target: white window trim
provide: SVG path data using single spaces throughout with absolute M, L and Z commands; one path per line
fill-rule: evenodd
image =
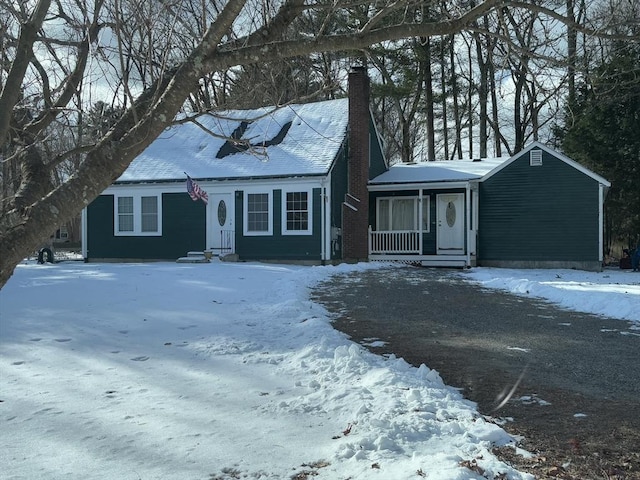
M 282 206 L 281 211 L 282 212 L 281 217 L 282 221 L 281 225 L 282 235 L 312 235 L 313 223 L 313 212 L 312 189 L 298 188 L 282 189 L 282 195 L 281 202 Z M 308 211 L 308 228 L 305 230 L 287 230 L 287 218 L 286 201 L 287 193 L 307 193 L 307 197 L 308 203 L 307 207 Z
M 530 166 L 542 166 L 543 164 L 543 154 L 542 150 L 530 150 L 529 154 L 530 160 Z
M 392 202 L 395 200 L 406 200 L 410 199 L 414 200 L 414 205 L 415 219 L 421 224 L 426 210 L 426 225 L 414 225 L 414 230 L 410 231 L 419 231 L 425 233 L 429 233 L 430 231 L 431 216 L 430 207 L 430 196 L 422 196 L 422 216 L 420 215 L 421 211 L 419 207 L 420 203 L 420 196 L 388 196 L 386 197 L 378 197 L 376 200 L 376 228 L 379 228 L 380 222 L 380 209 L 379 205 L 381 200 L 388 200 Z M 390 205 L 389 211 L 390 213 L 394 210 Z M 391 217 L 388 222 L 392 224 Z M 392 232 L 397 230 L 388 230 Z
M 273 236 L 273 212 L 274 208 L 273 203 L 273 192 L 270 190 L 253 190 L 249 191 L 244 191 L 243 212 L 243 236 Z M 248 226 L 248 196 L 252 194 L 264 194 L 268 195 L 268 203 L 269 207 L 268 214 L 268 231 L 249 231 Z
M 147 192 L 143 191 L 137 192 L 130 192 L 114 193 L 114 236 L 162 236 L 162 193 L 158 192 Z M 147 232 L 142 232 L 142 214 L 141 209 L 142 197 L 156 197 L 158 209 L 158 227 L 157 231 Z M 133 231 L 119 231 L 118 199 L 124 197 L 133 197 Z

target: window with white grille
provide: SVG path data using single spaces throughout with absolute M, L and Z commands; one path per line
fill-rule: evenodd
M 141 195 L 143 194 L 137 192 L 133 193 L 114 194 L 114 235 L 119 236 L 158 236 L 162 235 L 161 219 L 161 194 L 158 193 Z

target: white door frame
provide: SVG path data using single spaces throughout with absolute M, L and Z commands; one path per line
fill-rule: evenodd
M 457 255 L 465 253 L 465 206 L 465 193 L 444 193 L 436 195 L 436 199 L 437 233 L 436 238 L 438 255 Z
M 235 213 L 234 192 L 220 192 L 218 193 L 210 193 L 209 195 L 206 236 L 207 248 L 212 250 L 215 255 L 230 253 L 235 253 Z M 224 218 L 224 225 L 220 225 L 219 216 L 219 211 L 220 201 L 224 201 L 224 207 L 226 211 Z

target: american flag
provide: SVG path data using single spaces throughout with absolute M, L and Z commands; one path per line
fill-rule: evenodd
M 193 201 L 198 201 L 196 200 L 201 199 L 206 205 L 208 202 L 208 194 L 203 190 L 201 188 L 195 181 L 194 182 L 188 174 L 187 177 L 187 190 L 189 194 Z

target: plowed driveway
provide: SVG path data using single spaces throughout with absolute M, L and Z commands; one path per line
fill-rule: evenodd
M 478 403 L 480 412 L 504 424 L 507 431 L 524 437 L 522 447 L 536 455 L 529 459 L 503 452 L 518 468 L 535 474 L 538 478 L 613 479 L 640 479 L 640 336 L 629 328 L 628 322 L 564 310 L 544 302 L 481 288 L 465 281 L 460 271 L 408 267 L 370 270 L 336 277 L 319 287 L 314 298 L 335 314 L 334 326 L 377 353 L 392 353 L 417 366 L 423 363 L 439 372 L 447 384 L 461 388 L 466 397 Z

